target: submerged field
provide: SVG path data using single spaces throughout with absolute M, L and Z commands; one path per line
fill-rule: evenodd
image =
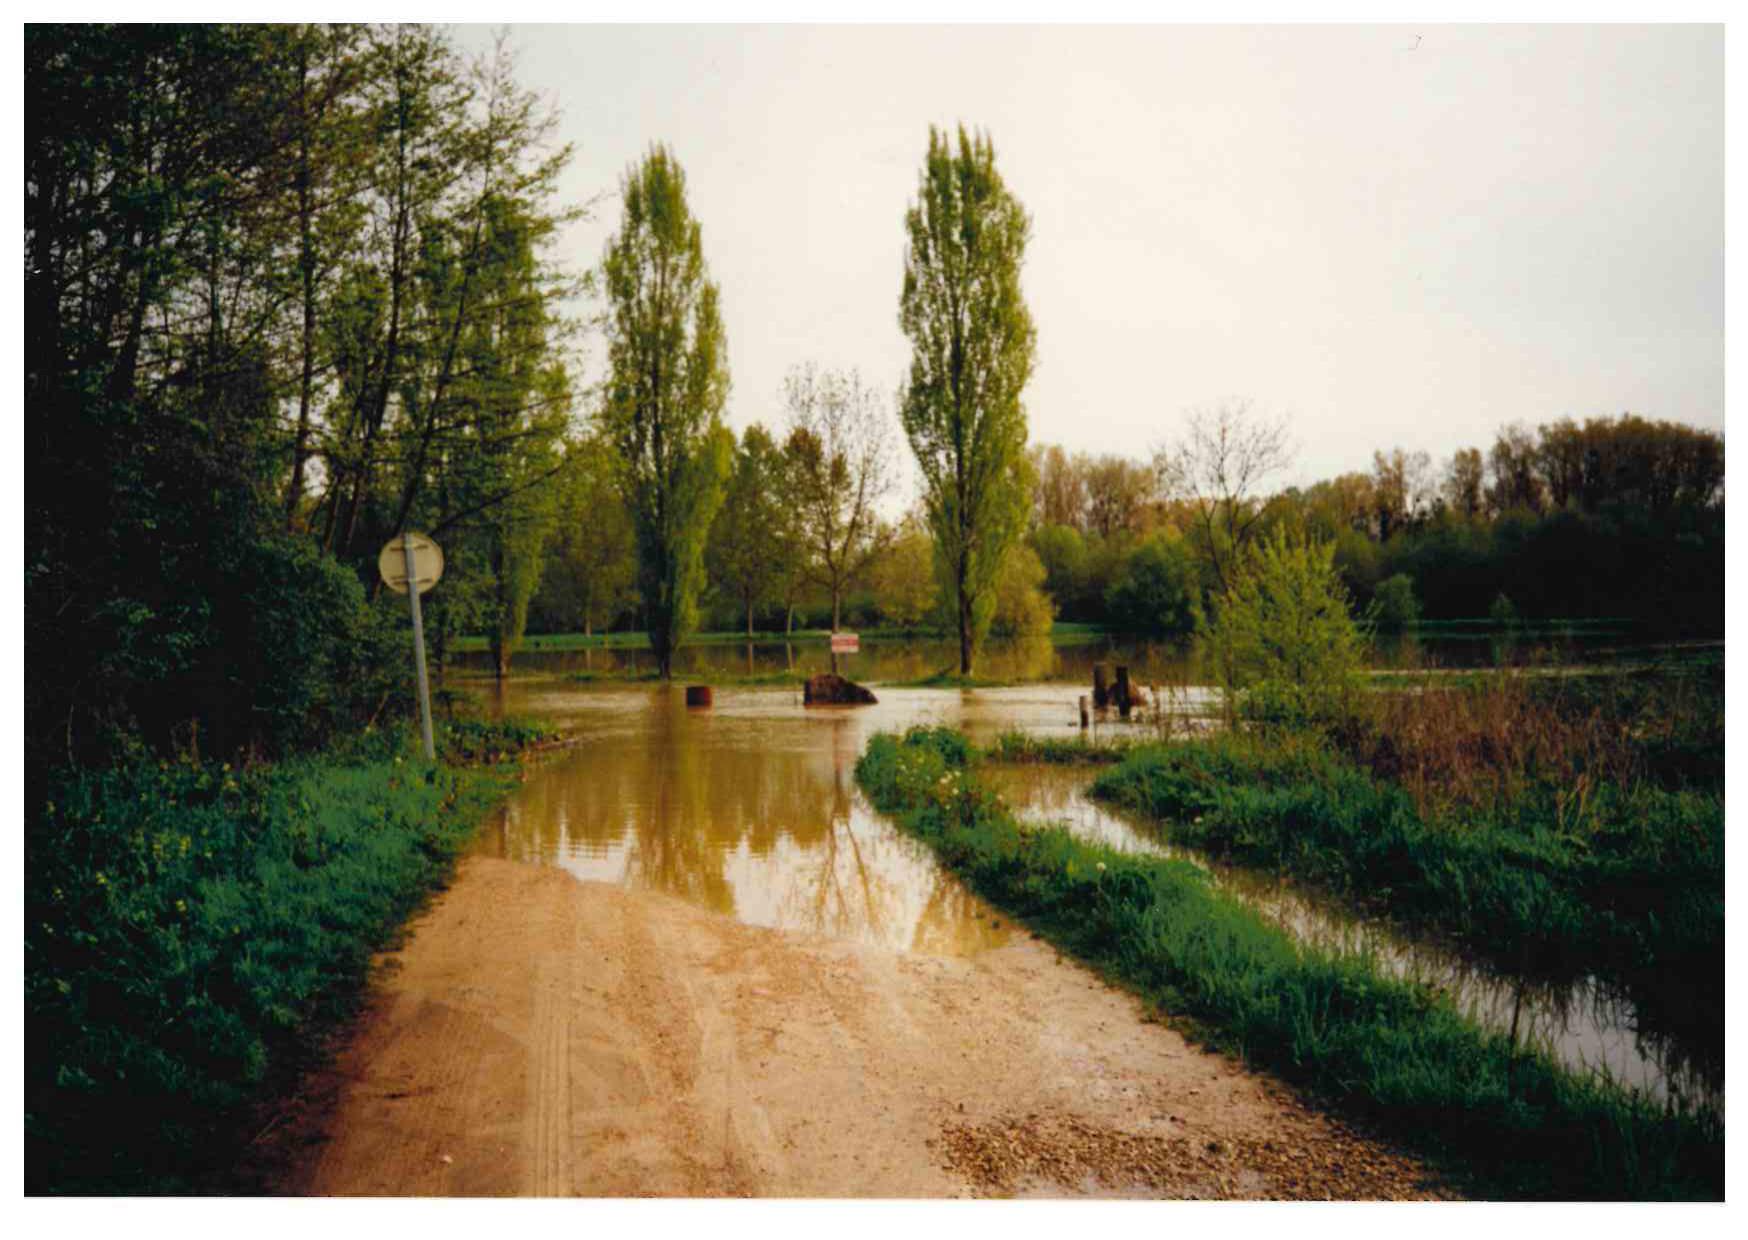
M 1312 1087 L 1340 1106 L 1366 1114 L 1475 1177 L 1477 1188 L 1489 1194 L 1592 1197 L 1717 1196 L 1722 1190 L 1722 1126 L 1717 1115 L 1674 1113 L 1608 1084 L 1563 1070 L 1538 1052 L 1467 1022 L 1445 997 L 1383 975 L 1368 960 L 1297 945 L 1288 933 L 1210 886 L 1206 873 L 1185 862 L 1132 853 L 1078 839 L 1066 830 L 1023 823 L 981 785 L 969 746 L 957 733 L 919 730 L 903 738 L 876 737 L 858 767 L 858 777 L 874 802 L 923 840 L 974 887 L 1045 935 L 1176 1014 L 1189 1017 L 1205 1038 Z

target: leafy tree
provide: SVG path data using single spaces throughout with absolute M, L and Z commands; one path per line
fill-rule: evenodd
M 995 584 L 991 631 L 1004 637 L 1037 638 L 1048 634 L 1055 619 L 1056 608 L 1050 596 L 1044 592 L 1045 570 L 1036 553 L 1027 543 L 1020 541 L 1012 545 Z
M 548 631 L 567 632 L 580 625 L 586 636 L 607 625 L 635 599 L 634 585 L 636 556 L 630 517 L 619 490 L 613 449 L 597 434 L 590 434 L 567 444 L 556 530 L 549 546 L 538 590 L 530 605 L 531 622 Z
M 1485 506 L 1485 480 L 1483 459 L 1479 449 L 1470 448 L 1456 450 L 1448 466 L 1441 489 L 1442 495 L 1450 509 L 1469 519 L 1475 519 L 1481 515 Z
M 1080 532 L 1072 526 L 1061 524 L 1045 524 L 1034 530 L 1029 540 L 1046 572 L 1044 587 L 1065 613 L 1077 619 L 1089 618 L 1081 614 L 1083 595 L 1089 567 L 1088 547 Z
M 1148 522 L 1148 506 L 1157 488 L 1156 472 L 1146 464 L 1108 453 L 1086 463 L 1084 472 L 1087 500 L 1086 529 L 1108 539 L 1120 533 L 1140 533 Z
M 796 552 L 792 510 L 785 497 L 786 463 L 770 432 L 756 423 L 745 431 L 735 456 L 723 503 L 711 531 L 708 553 L 712 581 L 737 600 L 744 612 L 747 636 L 754 634 L 754 608 L 771 597 Z
M 1361 689 L 1360 676 L 1364 665 L 1365 637 L 1350 610 L 1349 597 L 1333 564 L 1333 545 L 1295 538 L 1280 529 L 1259 543 L 1218 602 L 1209 645 L 1223 689 L 1229 716 L 1235 712 L 1260 721 L 1291 726 L 1318 726 L 1335 724 L 1350 713 Z
M 1398 573 L 1379 583 L 1374 594 L 1374 622 L 1379 631 L 1397 633 L 1413 627 L 1419 619 L 1419 607 L 1415 596 L 1412 579 L 1406 574 Z
M 657 664 L 663 679 L 670 677 L 673 651 L 696 624 L 706 542 L 732 461 L 732 437 L 720 421 L 729 381 L 718 289 L 708 278 L 699 226 L 686 202 L 684 173 L 665 146 L 658 145 L 624 178 L 622 229 L 610 240 L 602 269 L 608 303 L 607 334 L 609 374 L 600 423 L 618 455 L 622 491 L 633 520 L 638 562 L 638 583 Z
M 1159 638 L 1188 636 L 1200 628 L 1202 620 L 1198 574 L 1194 559 L 1183 540 L 1156 535 L 1141 542 L 1126 559 L 1119 574 L 1106 591 L 1105 604 L 1111 625 L 1123 631 Z
M 890 490 L 892 483 L 888 425 L 875 392 L 863 385 L 858 372 L 821 371 L 809 364 L 792 369 L 784 384 L 791 431 L 783 449 L 803 575 L 827 592 L 831 605 L 831 631 L 840 629 L 842 596 L 881 552 L 887 532 L 877 518 L 876 505 Z
M 1085 455 L 1077 453 L 1071 458 L 1060 445 L 1036 444 L 1028 450 L 1036 480 L 1033 519 L 1040 526 L 1063 526 L 1079 531 L 1085 528 L 1088 502 Z
M 939 593 L 935 570 L 933 541 L 923 521 L 914 513 L 905 517 L 875 564 L 871 573 L 882 615 L 893 623 L 906 628 L 921 625 L 935 609 Z
M 1020 271 L 1030 230 L 1030 219 L 996 172 L 994 146 L 986 135 L 971 136 L 960 126 L 956 154 L 947 134 L 932 128 L 917 200 L 906 213 L 907 247 L 899 320 L 912 345 L 912 365 L 901 401 L 901 419 L 922 476 L 924 508 L 936 540 L 937 560 L 958 633 L 961 674 L 971 674 L 976 648 L 993 615 L 993 589 L 1009 549 L 1024 528 L 1031 501 L 1022 392 L 1032 372 L 1037 335 L 1021 292 Z

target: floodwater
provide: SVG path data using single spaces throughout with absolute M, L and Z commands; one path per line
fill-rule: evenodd
M 1188 859 L 1210 872 L 1215 883 L 1310 945 L 1341 953 L 1367 953 L 1390 973 L 1441 990 L 1477 1022 L 1505 1033 L 1515 1030 L 1519 1044 L 1538 1046 L 1571 1068 L 1599 1072 L 1655 1098 L 1723 1109 L 1722 1064 L 1706 1065 L 1675 1041 L 1642 1029 L 1634 1000 L 1594 976 L 1552 981 L 1513 976 L 1450 945 L 1356 913 L 1338 901 L 1273 873 L 1228 864 L 1195 850 L 1171 844 L 1157 825 L 1090 798 L 1086 793 L 1096 773 L 1083 767 L 993 764 L 983 768 L 982 777 L 1024 819 L 1065 825 L 1076 834 L 1122 850 Z
M 653 889 L 752 924 L 852 939 L 924 954 L 965 955 L 1003 944 L 1013 932 L 1006 918 L 942 868 L 929 850 L 873 810 L 855 783 L 854 766 L 872 735 L 925 723 L 956 726 L 981 745 L 1015 728 L 1045 736 L 1077 736 L 1077 701 L 1088 677 L 994 689 L 880 688 L 877 706 L 804 708 L 796 687 L 717 687 L 713 709 L 688 710 L 679 685 L 585 683 L 543 658 L 550 671 L 498 683 L 483 675 L 466 681 L 498 713 L 543 719 L 575 738 L 576 745 L 538 764 L 475 846 L 490 855 L 560 866 L 581 878 Z M 1105 807 L 1084 795 L 1094 773 L 1082 767 L 988 767 L 990 778 L 1020 814 L 1056 821 L 1116 847 L 1190 857 L 1214 872 L 1217 881 L 1307 942 L 1371 955 L 1393 972 L 1443 989 L 1478 1020 L 1545 1048 L 1569 1065 L 1597 1070 L 1658 1097 L 1722 1107 L 1722 1056 L 1697 1055 L 1643 1028 L 1633 1001 L 1591 977 L 1553 983 L 1512 977 L 1439 942 L 1421 939 L 1269 874 L 1226 866 L 1168 844 L 1157 827 Z M 1152 722 L 1110 719 L 1095 724 L 1094 740 L 1150 736 Z M 1176 690 L 1175 708 L 1194 721 L 1213 709 L 1208 690 Z
M 477 848 L 496 856 L 560 865 L 578 877 L 658 890 L 753 924 L 845 937 L 928 954 L 962 954 L 1001 944 L 1011 932 L 1006 919 L 938 865 L 930 851 L 872 810 L 856 785 L 853 768 L 872 734 L 924 723 L 951 724 L 984 744 L 1011 727 L 1071 736 L 1076 733 L 1078 685 L 1042 685 L 988 690 L 882 689 L 877 706 L 804 708 L 795 688 L 718 688 L 711 710 L 688 710 L 679 686 L 596 686 L 548 676 L 473 684 L 496 711 L 548 721 L 575 738 L 578 744 L 532 767 L 526 783 L 481 835 Z M 1143 725 L 1115 720 L 1099 724 L 1102 736 L 1138 731 Z
M 1486 629 L 1444 629 L 1426 636 L 1379 637 L 1369 658 L 1375 668 L 1405 671 L 1477 668 L 1498 664 L 1562 666 L 1632 662 L 1654 657 L 1667 647 L 1643 644 L 1622 631 L 1592 626 L 1513 636 Z M 1126 664 L 1136 684 L 1197 685 L 1209 682 L 1200 648 L 1194 644 L 1140 642 L 1106 635 L 1072 634 L 1060 638 L 990 640 L 979 652 L 978 676 L 993 682 L 1065 682 L 1090 686 L 1093 663 Z M 770 677 L 785 673 L 813 674 L 830 669 L 830 651 L 822 640 L 805 641 L 714 641 L 683 645 L 675 652 L 673 673 L 677 678 L 716 681 Z M 849 656 L 843 672 L 856 680 L 877 686 L 903 684 L 957 669 L 957 643 L 948 640 L 864 638 L 859 655 Z M 654 658 L 647 648 L 605 646 L 575 650 L 544 649 L 541 637 L 530 637 L 514 660 L 514 673 L 621 679 L 654 674 Z M 451 665 L 465 672 L 487 672 L 491 657 L 482 651 L 451 656 Z

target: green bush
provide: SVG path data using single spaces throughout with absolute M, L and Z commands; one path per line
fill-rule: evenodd
M 419 900 L 446 875 L 452 857 L 507 784 L 493 775 L 420 767 L 411 760 L 405 732 L 359 740 L 355 754 L 247 771 L 214 764 L 140 762 L 62 775 L 26 838 L 26 1171 L 28 1191 L 96 1193 L 189 1192 L 229 1164 L 235 1127 L 301 1037 L 340 1009 L 362 980 L 369 962 Z
M 1365 634 L 1351 614 L 1347 592 L 1333 564 L 1333 544 L 1302 541 L 1278 529 L 1245 562 L 1218 603 L 1208 646 L 1230 713 L 1263 722 L 1294 727 L 1334 725 L 1351 714 L 1361 691 Z
M 1408 575 L 1399 573 L 1381 582 L 1374 593 L 1373 621 L 1379 631 L 1398 633 L 1414 627 L 1419 618 L 1419 607 L 1415 596 L 1413 581 Z
M 1121 631 L 1159 638 L 1190 636 L 1202 626 L 1198 569 L 1190 550 L 1182 540 L 1157 535 L 1140 542 L 1124 561 L 1119 574 L 1106 591 L 1105 600 L 1110 623 Z

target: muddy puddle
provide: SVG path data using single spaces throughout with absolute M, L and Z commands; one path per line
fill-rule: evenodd
M 1593 976 L 1556 982 L 1515 978 L 1446 944 L 1412 935 L 1379 919 L 1361 917 L 1340 902 L 1273 874 L 1227 864 L 1198 851 L 1169 844 L 1155 825 L 1089 798 L 1086 791 L 1095 775 L 1086 769 L 1042 764 L 990 765 L 983 768 L 982 777 L 1022 818 L 1066 824 L 1076 834 L 1123 850 L 1189 859 L 1210 872 L 1217 883 L 1307 943 L 1337 951 L 1370 953 L 1389 972 L 1442 990 L 1479 1023 L 1506 1033 L 1515 1027 L 1520 1043 L 1538 1045 L 1572 1068 L 1601 1073 L 1659 1099 L 1723 1109 L 1722 1066 L 1706 1064 L 1677 1041 L 1645 1030 L 1635 1001 Z
M 929 850 L 874 812 L 856 786 L 853 768 L 872 734 L 927 723 L 951 724 L 982 744 L 1015 727 L 1043 734 L 1075 735 L 1079 686 L 1039 685 L 989 690 L 881 689 L 875 707 L 804 708 L 794 688 L 718 688 L 710 710 L 687 710 L 679 687 L 589 685 L 551 676 L 468 685 L 499 712 L 545 720 L 576 738 L 576 746 L 533 767 L 526 783 L 482 833 L 476 848 L 493 856 L 559 865 L 581 878 L 658 890 L 752 924 L 844 937 L 929 954 L 965 954 L 1000 945 L 1013 933 L 1005 918 L 938 865 Z M 1098 728 L 1105 738 L 1136 731 L 1140 725 L 1113 720 Z

